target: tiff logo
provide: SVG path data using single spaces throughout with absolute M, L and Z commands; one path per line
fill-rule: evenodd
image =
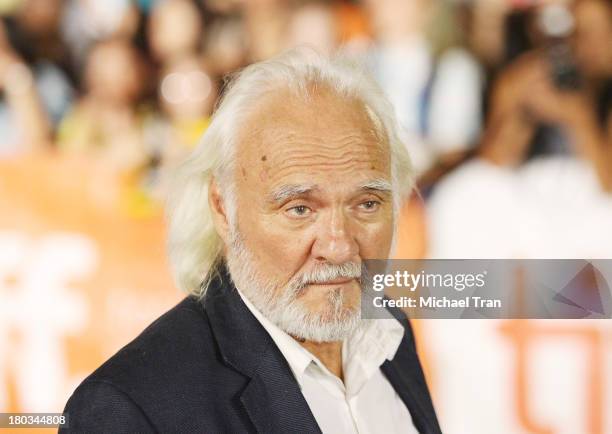
M 68 391 L 66 387 L 73 382 L 69 379 L 65 343 L 65 337 L 77 335 L 86 327 L 89 317 L 89 311 L 85 296 L 79 290 L 78 285 L 94 272 L 98 261 L 96 245 L 89 239 L 77 233 L 49 233 L 40 238 L 34 238 L 17 231 L 0 231 L 0 412 L 9 411 L 9 378 L 14 379 L 15 403 L 20 411 L 55 411 Z

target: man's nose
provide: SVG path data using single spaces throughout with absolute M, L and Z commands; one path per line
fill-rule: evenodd
M 342 210 L 337 210 L 330 213 L 329 217 L 321 221 L 321 225 L 318 229 L 317 237 L 313 247 L 313 256 L 318 260 L 325 261 L 335 264 L 342 264 L 347 262 L 356 260 L 359 252 L 358 245 L 352 232 L 350 227 L 350 223 Z

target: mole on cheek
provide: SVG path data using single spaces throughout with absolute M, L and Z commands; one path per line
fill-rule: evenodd
M 263 162 L 267 161 L 267 157 L 268 156 L 264 155 L 261 157 L 261 161 L 265 161 Z

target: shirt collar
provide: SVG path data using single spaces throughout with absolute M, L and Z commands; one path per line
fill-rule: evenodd
M 362 320 L 360 326 L 343 343 L 343 367 L 345 382 L 355 376 L 359 376 L 362 380 L 370 377 L 374 371 L 380 367 L 385 360 L 392 360 L 398 349 L 404 334 L 404 327 L 394 318 L 389 319 L 376 319 Z M 239 294 L 247 307 L 269 334 L 287 361 L 301 388 L 306 370 L 311 363 L 315 363 L 324 369 L 323 365 L 315 356 L 302 346 L 292 337 L 273 323 L 260 312 L 242 292 L 238 290 Z M 356 385 L 357 381 L 350 381 Z
M 343 343 L 343 363 L 344 381 L 348 396 L 355 396 L 386 360 L 393 360 L 404 335 L 404 327 L 394 318 L 388 319 L 362 319 L 360 327 Z

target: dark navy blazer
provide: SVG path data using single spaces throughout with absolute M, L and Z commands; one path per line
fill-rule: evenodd
M 64 411 L 68 414 L 69 427 L 59 432 L 100 433 L 264 433 L 322 433 L 285 359 L 269 335 L 244 304 L 226 272 L 222 272 L 212 283 L 203 302 L 189 296 L 158 319 L 81 383 L 69 400 Z M 394 359 L 383 364 L 381 369 L 409 410 L 415 425 L 420 433 L 441 433 L 416 351 L 410 323 L 402 313 L 393 312 L 405 328 L 404 337 Z

